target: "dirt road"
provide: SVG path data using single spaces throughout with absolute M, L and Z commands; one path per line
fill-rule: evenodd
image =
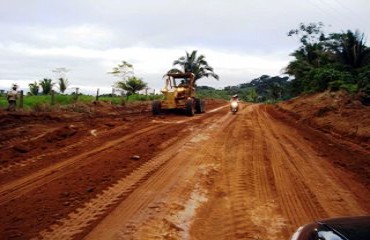
M 321 133 L 303 126 L 269 106 L 261 105 L 246 105 L 235 115 L 230 114 L 226 106 L 215 105 L 205 113 L 191 118 L 174 115 L 155 117 L 144 111 L 136 114 L 117 115 L 108 122 L 105 118 L 82 119 L 66 122 L 55 121 L 37 135 L 32 131 L 26 139 L 20 137 L 2 144 L 2 158 L 11 160 L 3 161 L 0 170 L 0 216 L 2 239 L 243 239 L 288 239 L 298 226 L 316 219 L 338 216 L 359 215 L 369 215 L 370 181 L 369 151 L 359 146 Z

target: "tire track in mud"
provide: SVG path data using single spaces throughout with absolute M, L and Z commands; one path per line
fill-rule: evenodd
M 233 124 L 235 116 L 230 113 L 226 113 L 223 117 L 218 125 L 214 126 L 212 130 L 212 141 L 208 141 L 206 147 L 207 151 L 205 151 L 198 158 L 208 159 L 208 164 L 212 164 L 217 166 L 217 171 L 208 179 L 208 183 L 206 187 L 207 191 L 207 197 L 208 201 L 204 203 L 198 211 L 194 221 L 191 226 L 190 235 L 195 239 L 204 239 L 205 235 L 209 239 L 233 239 L 235 229 L 234 224 L 232 211 L 230 209 L 229 194 L 227 190 L 227 184 L 224 186 L 214 184 L 221 179 L 225 179 L 225 171 L 231 170 L 224 166 L 225 155 L 226 156 L 232 153 L 231 149 L 226 148 L 227 143 L 226 139 L 226 135 L 232 134 L 227 126 Z M 194 232 L 194 226 L 202 226 L 201 228 L 197 228 Z M 181 238 L 185 240 L 189 238 Z
M 276 167 L 276 172 L 281 171 L 280 175 L 285 174 L 286 183 L 284 192 L 294 192 L 294 198 L 299 200 L 300 204 L 296 208 L 305 210 L 295 215 L 297 220 L 294 225 L 299 225 L 307 222 L 307 219 L 314 219 L 333 216 L 356 215 L 363 215 L 367 212 L 360 207 L 350 190 L 341 183 L 341 173 L 328 170 L 333 168 L 327 160 L 321 157 L 312 148 L 307 147 L 307 143 L 298 135 L 287 131 L 286 127 L 269 119 L 266 129 L 274 136 L 274 150 L 278 149 L 280 153 L 279 159 L 281 167 Z M 272 118 L 265 113 L 264 119 Z M 276 152 L 271 154 L 276 156 Z M 273 128 L 272 124 L 276 125 Z M 290 194 L 289 198 L 293 197 Z
M 189 231 L 193 216 L 198 205 L 207 200 L 207 187 L 212 184 L 212 176 L 217 174 L 217 165 L 213 161 L 216 156 L 214 153 L 212 145 L 208 144 L 208 140 L 213 139 L 212 134 L 224 120 L 224 116 L 220 119 L 214 118 L 206 124 L 193 128 L 193 132 L 196 132 L 191 139 L 180 148 L 176 155 L 162 168 L 157 171 L 150 179 L 137 189 L 126 199 L 101 223 L 84 239 L 185 239 L 189 239 Z M 109 232 L 105 231 L 108 227 L 112 230 Z
M 246 171 L 243 153 L 245 149 L 241 148 L 238 142 L 240 138 L 241 122 L 239 118 L 244 115 L 245 110 L 238 113 L 234 120 L 227 128 L 225 136 L 225 141 L 223 145 L 223 151 L 226 154 L 223 156 L 224 162 L 228 170 L 228 189 L 230 196 L 230 208 L 232 217 L 229 225 L 231 228 L 226 230 L 227 232 L 227 237 L 234 239 L 252 239 L 253 235 L 250 234 L 252 225 L 248 218 L 248 206 L 252 204 L 252 200 L 248 195 L 253 192 L 251 182 L 247 183 L 246 180 L 251 178 L 248 171 Z M 230 151 L 228 155 L 226 149 Z
M 234 145 L 237 146 L 237 155 L 235 159 L 234 171 L 229 176 L 229 190 L 235 197 L 231 196 L 231 200 L 232 212 L 236 213 L 234 219 L 235 232 L 233 238 L 238 239 L 279 239 L 282 235 L 281 231 L 285 223 L 275 202 L 276 196 L 274 189 L 274 182 L 271 178 L 271 168 L 269 160 L 266 157 L 266 153 L 268 139 L 263 130 L 263 126 L 257 116 L 255 116 L 255 106 L 248 106 L 242 113 L 236 124 L 232 126 L 238 137 L 228 137 L 225 139 L 238 139 Z M 237 141 L 241 139 L 245 140 L 238 144 Z M 233 159 L 226 160 L 229 164 Z M 272 217 L 275 221 L 271 221 Z
M 268 146 L 265 151 L 267 158 L 271 165 L 271 175 L 273 179 L 277 196 L 276 200 L 281 212 L 286 220 L 284 230 L 288 236 L 299 226 L 316 219 L 320 219 L 330 217 L 352 215 L 366 215 L 366 212 L 356 200 L 348 188 L 346 189 L 340 184 L 343 173 L 337 172 L 329 162 L 319 156 L 317 152 L 311 148 L 298 131 L 292 131 L 292 129 L 283 123 L 275 121 L 267 112 L 265 107 L 259 107 L 256 112 L 256 118 L 260 121 Z
M 253 105 L 249 110 L 250 112 L 246 118 L 250 118 L 252 133 L 252 143 L 248 150 L 248 151 L 252 152 L 251 161 L 251 169 L 254 180 L 253 190 L 255 198 L 253 199 L 254 203 L 250 206 L 249 213 L 250 217 L 255 227 L 252 233 L 254 237 L 252 239 L 283 239 L 285 234 L 284 230 L 287 220 L 284 218 L 283 213 L 278 203 L 279 193 L 276 186 L 276 179 L 274 178 L 273 169 L 274 156 L 268 156 L 268 151 L 271 146 L 271 136 L 265 130 L 265 125 L 258 113 L 258 109 L 262 106 L 258 105 Z
M 38 129 L 43 128 L 43 124 L 31 124 L 17 129 L 20 132 L 14 133 L 19 135 L 22 134 L 21 136 L 14 136 L 7 140 L 1 142 L 3 150 L 4 149 L 8 149 L 19 143 L 24 143 L 30 141 L 38 140 L 46 135 L 51 133 L 60 128 L 61 126 L 55 126 L 51 128 L 48 128 L 48 130 L 44 131 L 39 134 L 35 136 L 30 133 L 27 131 L 29 128 L 33 128 Z M 10 131 L 13 129 L 4 129 L 4 131 Z M 64 123 L 62 126 L 65 126 Z
M 4 150 L 9 149 L 15 146 L 15 144 L 24 143 L 26 142 L 35 140 L 41 138 L 47 134 L 57 129 L 58 128 L 54 128 L 39 135 L 34 137 L 26 136 L 12 137 L 11 139 L 4 141 L 1 142 L 2 148 Z
M 257 111 L 258 118 L 262 123 L 262 128 L 268 139 L 269 146 L 266 152 L 267 157 L 272 169 L 271 173 L 274 179 L 276 190 L 279 194 L 277 199 L 281 208 L 285 214 L 284 214 L 290 222 L 289 223 L 295 226 L 301 224 L 304 220 L 317 218 L 325 210 L 316 205 L 313 201 L 307 201 L 307 199 L 313 200 L 314 196 L 308 189 L 306 185 L 301 181 L 295 170 L 290 168 L 286 163 L 286 160 L 291 158 L 291 152 L 285 152 L 282 144 L 280 135 L 276 134 L 271 126 L 271 122 L 265 114 L 267 112 L 263 112 L 259 108 Z
M 86 203 L 84 207 L 78 209 L 66 218 L 60 221 L 60 224 L 54 225 L 44 231 L 40 232 L 40 236 L 44 239 L 74 239 L 76 235 L 81 234 L 108 211 L 112 205 L 116 205 L 120 200 L 132 197 L 134 190 L 136 195 L 141 196 L 135 201 L 130 203 L 125 211 L 125 215 L 119 218 L 120 223 L 126 223 L 123 235 L 126 236 L 135 234 L 137 224 L 129 218 L 138 213 L 139 209 L 151 202 L 153 197 L 147 192 L 151 189 L 157 189 L 153 186 L 159 183 L 153 180 L 153 174 L 158 175 L 154 178 L 160 182 L 159 185 L 166 185 L 165 182 L 169 175 L 173 178 L 174 174 L 178 176 L 173 179 L 178 179 L 183 175 L 191 175 L 196 173 L 189 171 L 179 171 L 179 168 L 183 168 L 190 164 L 197 164 L 190 161 L 177 162 L 172 159 L 182 151 L 191 156 L 191 151 L 198 141 L 202 141 L 198 134 L 205 126 L 199 126 L 193 128 L 193 133 L 181 139 L 166 150 L 160 153 L 158 157 L 153 158 L 126 177 L 122 179 L 90 201 Z M 164 204 L 162 200 L 157 202 L 152 203 L 150 209 L 158 209 Z M 174 224 L 171 225 L 170 220 L 167 219 L 167 225 L 174 227 Z M 154 224 L 151 228 L 162 227 Z M 141 187 L 143 184 L 150 185 L 146 187 Z M 171 188 L 167 184 L 167 192 Z M 166 189 L 160 189 L 161 192 L 165 191 Z M 148 235 L 151 229 L 147 229 Z M 206 124 L 209 126 L 212 122 Z M 150 177 L 151 181 L 147 182 Z M 216 121 L 214 117 L 212 121 Z
M 265 106 L 252 105 L 246 107 L 235 115 L 226 114 L 218 119 L 210 117 L 203 126 L 180 121 L 175 124 L 186 124 L 183 130 L 193 132 L 177 142 L 171 141 L 162 143 L 165 150 L 101 193 L 58 223 L 41 232 L 39 237 L 47 239 L 92 239 L 156 239 L 188 239 L 192 237 L 196 239 L 287 239 L 297 226 L 315 219 L 346 214 L 368 214 L 356 200 L 356 196 L 343 181 L 351 180 L 347 177 L 340 179 L 341 173 L 310 147 L 306 135 L 281 122 L 275 121 L 267 111 Z M 202 204 L 194 219 L 186 215 L 188 205 Z M 156 127 L 160 128 L 172 123 L 168 121 L 155 121 Z M 85 236 L 96 224 L 100 224 L 92 230 L 89 235 Z M 190 201 L 199 197 L 199 203 Z M 95 235 L 99 228 L 102 235 Z
M 235 115 L 230 114 L 230 118 L 226 121 L 215 139 L 217 140 L 214 144 L 216 159 L 220 166 L 220 174 L 215 184 L 216 190 L 212 191 L 209 202 L 200 211 L 199 219 L 192 228 L 194 238 L 221 239 L 284 239 L 284 232 L 285 220 L 275 201 L 277 194 L 275 191 L 273 179 L 270 177 L 272 170 L 265 153 L 267 146 L 266 137 L 261 127 L 263 127 L 256 117 L 255 110 L 253 106 L 245 106 L 242 110 Z M 207 216 L 207 219 L 202 219 L 203 216 Z M 202 225 L 202 229 L 196 226 Z
M 60 148 L 56 151 L 54 151 L 46 153 L 39 154 L 38 156 L 32 157 L 15 163 L 0 167 L 0 174 L 5 174 L 11 171 L 13 171 L 19 168 L 25 167 L 36 162 L 47 159 L 51 159 L 58 156 L 63 155 L 70 152 L 71 150 L 76 149 L 83 146 L 89 145 L 89 147 L 98 147 L 101 141 L 97 138 L 104 138 L 108 137 L 111 133 L 111 131 L 107 130 L 99 130 L 97 135 L 92 134 L 90 129 L 90 136 L 85 137 L 81 140 L 73 144 L 69 144 L 68 146 Z M 118 127 L 114 129 L 114 132 L 123 130 L 127 127 L 124 126 L 122 127 Z M 42 134 L 45 135 L 47 134 Z
M 288 159 L 290 162 L 290 167 L 294 168 L 297 172 L 297 177 L 303 182 L 310 182 L 313 183 L 307 186 L 313 194 L 315 191 L 315 199 L 322 207 L 329 216 L 344 216 L 349 214 L 352 215 L 367 215 L 366 211 L 358 204 L 355 195 L 351 191 L 352 188 L 361 189 L 361 187 L 363 192 L 368 192 L 368 190 L 359 185 L 355 182 L 343 182 L 341 176 L 348 173 L 337 171 L 336 173 L 328 170 L 332 168 L 325 157 L 317 156 L 312 156 L 312 152 L 308 152 L 295 142 L 293 142 L 291 138 L 287 138 L 283 136 L 285 141 L 288 143 L 283 146 L 284 151 L 289 151 L 291 156 L 295 161 Z M 309 175 L 301 173 L 310 171 L 316 173 Z M 326 188 L 335 189 L 335 191 L 331 191 L 330 196 Z M 312 164 L 312 161 L 316 161 L 316 164 Z
M 199 158 L 192 158 L 192 154 L 186 153 L 189 150 L 193 150 L 196 144 L 189 143 L 180 150 L 179 154 L 187 156 L 189 161 L 183 161 L 179 162 L 178 159 L 173 159 L 162 169 L 154 177 L 154 183 L 147 182 L 147 187 L 143 186 L 135 192 L 137 196 L 143 196 L 150 189 L 154 189 L 158 188 L 158 181 L 162 187 L 155 196 L 150 196 L 146 202 L 147 207 L 136 208 L 135 215 L 128 218 L 128 223 L 115 233 L 112 238 L 135 239 L 189 239 L 190 235 L 189 233 L 190 227 L 193 221 L 192 219 L 199 205 L 207 201 L 207 186 L 209 182 L 210 175 L 217 171 L 217 165 L 208 163 L 203 157 Z M 95 235 L 99 230 L 94 229 L 85 239 L 108 239 L 112 237 Z M 184 169 L 180 172 L 178 168 Z M 129 200 L 126 205 L 130 205 Z M 120 211 L 126 214 L 126 211 Z
M 285 158 L 291 158 L 290 153 L 284 152 L 279 143 L 281 136 L 269 126 L 271 120 L 265 116 L 261 106 L 254 105 L 247 107 L 236 115 L 234 120 L 223 131 L 223 141 L 219 146 L 219 150 L 221 165 L 221 171 L 226 174 L 218 185 L 224 186 L 224 190 L 227 194 L 228 206 L 220 207 L 216 205 L 211 205 L 208 210 L 218 217 L 222 217 L 224 225 L 217 229 L 218 235 L 213 233 L 214 228 L 206 226 L 219 222 L 211 220 L 198 222 L 205 225 L 209 230 L 194 232 L 199 236 L 209 236 L 213 239 L 286 239 L 291 233 L 294 223 L 305 220 L 307 223 L 307 218 L 320 212 L 315 203 L 304 204 L 311 196 L 305 187 L 294 187 L 296 171 L 285 166 L 290 163 L 285 162 Z M 222 214 L 217 214 L 218 209 Z
M 75 129 L 79 132 L 87 131 L 86 132 L 88 135 L 76 141 L 72 145 L 70 142 L 68 146 L 61 146 L 57 149 L 52 151 L 40 154 L 37 156 L 27 158 L 23 160 L 12 163 L 6 164 L 0 166 L 0 176 L 9 172 L 12 171 L 12 172 L 20 170 L 25 167 L 32 165 L 42 160 L 46 160 L 51 159 L 62 156 L 65 158 L 65 154 L 69 153 L 74 150 L 78 152 L 81 147 L 87 146 L 91 148 L 98 147 L 101 143 L 100 144 L 102 138 L 112 138 L 112 133 L 123 131 L 129 128 L 126 124 L 112 128 L 106 126 L 95 128 L 79 130 L 80 127 L 75 125 L 74 123 L 68 124 L 67 124 L 70 129 Z M 10 143 L 17 143 L 18 146 L 20 143 L 31 142 L 42 138 L 48 135 L 52 134 L 56 131 L 61 129 L 66 126 L 66 124 L 60 125 L 62 126 L 52 128 L 45 132 L 37 136 L 33 137 L 24 137 L 12 138 L 11 140 L 7 141 L 9 145 L 3 146 L 2 149 L 7 149 L 11 148 L 16 145 Z M 143 114 L 141 113 L 121 114 L 121 116 L 132 116 L 139 115 Z M 77 123 L 78 125 L 82 123 Z
M 53 165 L 40 170 L 29 175 L 16 180 L 10 182 L 0 186 L 0 205 L 5 203 L 22 195 L 51 181 L 61 177 L 67 174 L 77 168 L 91 163 L 91 162 L 97 160 L 94 157 L 97 153 L 105 151 L 110 148 L 116 145 L 124 142 L 130 139 L 138 138 L 144 134 L 146 134 L 151 131 L 156 131 L 160 128 L 165 128 L 165 124 L 156 124 L 145 128 L 138 131 L 117 139 L 111 141 L 105 142 L 105 144 L 96 148 L 95 149 L 69 158 L 61 162 L 59 162 Z
M 208 186 L 208 196 L 209 200 L 206 204 L 202 205 L 202 213 L 196 216 L 197 221 L 193 223 L 191 230 L 192 235 L 196 239 L 201 239 L 206 236 L 210 239 L 234 239 L 235 235 L 243 234 L 243 220 L 245 216 L 243 215 L 244 203 L 242 202 L 237 203 L 231 200 L 235 198 L 243 199 L 243 195 L 236 191 L 231 193 L 228 191 L 230 187 L 230 180 L 226 175 L 231 171 L 237 170 L 234 168 L 235 158 L 240 154 L 235 151 L 237 146 L 234 141 L 239 141 L 235 138 L 239 137 L 238 132 L 234 130 L 232 126 L 236 123 L 237 116 L 228 112 L 217 127 L 212 138 L 214 141 L 210 142 L 208 148 L 211 150 L 206 154 L 210 162 L 218 166 L 217 173 L 212 180 L 212 184 Z M 244 188 L 245 183 L 239 174 L 235 174 L 233 180 L 240 184 L 240 187 Z M 224 179 L 224 185 L 221 186 L 214 183 Z M 194 231 L 194 226 L 202 226 L 202 228 L 197 228 L 197 231 Z M 235 140 L 230 142 L 230 138 Z
M 220 129 L 216 139 L 222 139 L 222 141 L 216 141 L 214 144 L 216 159 L 220 164 L 220 171 L 222 176 L 218 178 L 217 190 L 213 192 L 212 198 L 209 204 L 206 205 L 201 216 L 207 216 L 207 219 L 201 219 L 196 223 L 205 227 L 201 229 L 193 230 L 193 235 L 201 237 L 206 236 L 211 239 L 258 239 L 266 230 L 264 220 L 260 217 L 265 214 L 266 206 L 271 200 L 267 197 L 271 195 L 268 184 L 264 166 L 260 165 L 264 158 L 263 151 L 264 145 L 257 133 L 254 132 L 254 126 L 251 115 L 251 108 L 248 106 L 235 115 L 230 114 L 227 120 Z M 261 201 L 258 201 L 258 195 L 259 197 Z
M 153 160 L 146 163 L 138 169 L 106 190 L 105 190 L 95 198 L 84 205 L 84 207 L 78 209 L 74 212 L 68 215 L 68 219 L 60 220 L 60 225 L 51 226 L 48 230 L 41 232 L 40 234 L 43 239 L 73 239 L 73 236 L 82 232 L 92 222 L 105 213 L 109 207 L 115 204 L 123 197 L 128 195 L 138 186 L 150 177 L 152 173 L 166 163 L 165 161 L 157 161 Z

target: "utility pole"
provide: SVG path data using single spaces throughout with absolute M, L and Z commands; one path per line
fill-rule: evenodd
M 78 94 L 79 88 L 78 87 L 74 88 L 76 89 L 75 94 L 75 100 L 76 102 L 78 100 L 78 96 L 79 92 Z
M 96 97 L 96 101 L 100 100 L 99 99 L 99 87 L 97 90 Z

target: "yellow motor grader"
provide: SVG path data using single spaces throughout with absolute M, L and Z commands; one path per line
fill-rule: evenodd
M 158 100 L 152 102 L 152 111 L 155 116 L 166 110 L 183 110 L 187 116 L 192 116 L 196 113 L 203 113 L 205 110 L 205 101 L 195 97 L 195 74 L 188 72 L 190 73 L 168 73 L 165 77 L 165 87 L 161 91 L 164 96 L 163 100 L 158 101 Z

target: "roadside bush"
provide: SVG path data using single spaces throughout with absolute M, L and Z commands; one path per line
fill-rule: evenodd
M 336 91 L 343 90 L 347 91 L 347 92 L 352 94 L 356 92 L 357 92 L 358 86 L 359 85 L 355 84 L 349 83 L 343 80 L 338 80 L 329 83 L 329 89 L 332 91 Z
M 322 92 L 328 89 L 331 86 L 338 89 L 331 89 L 334 91 L 341 89 L 339 87 L 345 84 L 351 84 L 351 76 L 349 73 L 340 71 L 335 69 L 330 66 L 326 66 L 328 67 L 319 68 L 315 68 L 310 71 L 309 76 L 309 89 L 307 89 L 307 90 L 315 92 Z
M 6 108 L 8 103 L 7 102 L 6 98 L 2 96 L 1 98 L 0 96 L 0 107 L 5 108 Z
M 52 107 L 48 104 L 41 102 L 39 102 L 37 103 L 31 107 L 28 108 L 31 108 L 33 111 L 38 112 L 48 112 L 52 111 Z

